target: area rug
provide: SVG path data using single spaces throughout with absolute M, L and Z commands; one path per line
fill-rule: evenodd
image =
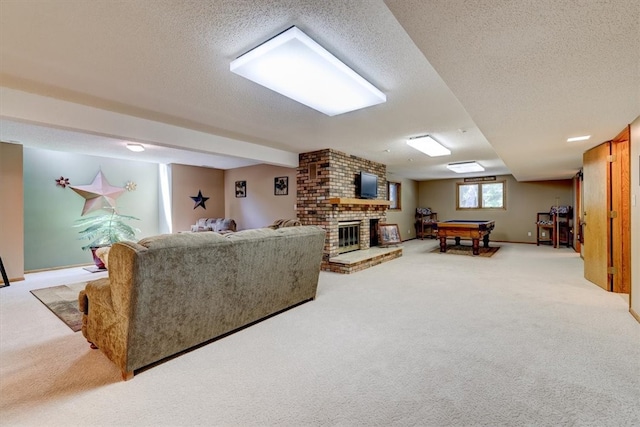
M 472 245 L 448 245 L 445 254 L 463 255 L 474 256 L 472 250 Z M 500 246 L 495 246 L 487 248 L 480 247 L 478 256 L 483 257 L 490 257 L 494 255 L 500 248 Z M 440 253 L 440 247 L 438 246 L 430 252 L 432 253 Z
M 78 295 L 80 290 L 84 289 L 87 282 L 77 283 L 33 290 L 30 292 L 38 299 L 61 320 L 75 332 L 80 331 L 82 326 L 82 316 L 78 306 Z

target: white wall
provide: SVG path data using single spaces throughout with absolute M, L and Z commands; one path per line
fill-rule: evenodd
M 396 182 L 401 184 L 401 210 L 387 210 L 386 217 L 386 222 L 390 224 L 398 224 L 402 240 L 408 240 L 416 237 L 415 226 L 415 213 L 417 205 L 418 193 L 418 184 L 416 181 L 404 178 L 396 177 L 393 174 L 387 173 L 387 181 L 392 182 Z

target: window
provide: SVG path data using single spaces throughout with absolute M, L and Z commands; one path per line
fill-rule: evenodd
M 397 210 L 401 209 L 401 184 L 393 182 L 387 182 L 388 191 L 387 193 L 389 196 L 389 200 L 391 203 L 389 209 L 397 209 Z
M 493 182 L 491 183 L 471 183 L 457 184 L 457 209 L 504 209 L 505 205 L 505 182 Z

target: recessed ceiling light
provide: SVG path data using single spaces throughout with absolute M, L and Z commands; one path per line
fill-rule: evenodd
M 126 146 L 130 151 L 137 152 L 143 152 L 145 149 L 143 145 L 139 144 L 128 143 Z
M 448 169 L 454 172 L 459 173 L 480 172 L 485 170 L 483 166 L 474 161 L 469 161 L 467 162 L 463 162 L 451 163 L 447 165 Z
M 590 137 L 590 135 L 584 135 L 586 136 L 572 137 L 567 139 L 567 142 L 574 142 L 588 140 Z
M 432 157 L 442 156 L 451 154 L 450 150 L 443 146 L 429 135 L 424 135 L 422 136 L 414 137 L 410 138 L 407 142 L 408 145 Z
M 386 102 L 386 95 L 338 59 L 295 26 L 293 26 L 232 61 L 230 65 L 230 71 L 323 113 L 329 116 L 333 116 Z

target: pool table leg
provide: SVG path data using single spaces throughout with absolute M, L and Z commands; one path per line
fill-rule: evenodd
M 446 252 L 446 237 L 444 236 L 440 237 L 439 236 L 440 244 L 440 252 Z
M 489 246 L 489 234 L 485 234 L 483 238 L 483 246 L 484 248 L 488 248 Z
M 479 238 L 472 238 L 472 247 L 473 255 L 479 255 Z

